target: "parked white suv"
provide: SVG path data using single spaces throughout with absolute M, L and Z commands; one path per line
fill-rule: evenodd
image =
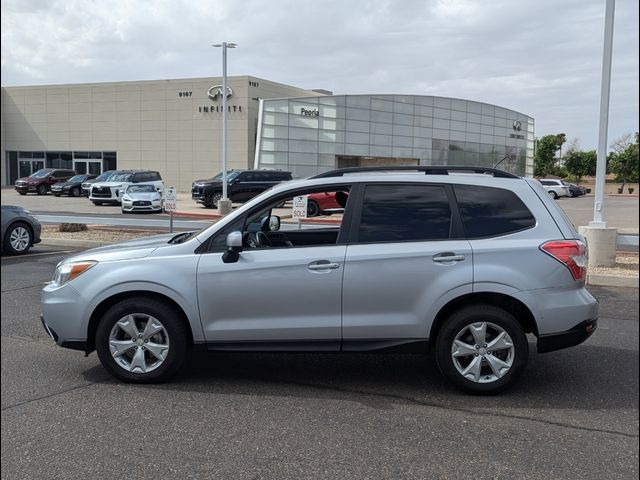
M 78 253 L 58 264 L 52 281 L 42 291 L 42 325 L 59 346 L 90 352 L 95 349 L 106 370 L 126 382 L 163 382 L 183 366 L 189 349 L 197 345 L 212 351 L 320 351 L 325 352 L 406 351 L 425 352 L 433 348 L 440 371 L 456 386 L 471 393 L 496 393 L 515 383 L 530 358 L 527 334 L 536 335 L 539 354 L 576 345 L 587 339 L 597 328 L 598 302 L 585 288 L 587 252 L 584 240 L 537 181 L 486 168 L 421 166 L 335 170 L 306 180 L 285 182 L 263 193 L 204 230 L 134 240 Z M 282 220 L 273 213 L 285 202 L 294 206 L 291 213 L 303 214 L 304 196 L 338 191 L 344 199 L 345 210 L 327 219 Z M 563 369 L 562 356 L 558 356 L 554 369 Z
M 560 197 L 571 197 L 569 186 L 565 185 L 564 181 L 557 179 L 541 179 L 540 182 L 549 195 L 553 198 L 556 199 Z
M 89 198 L 95 205 L 100 205 L 104 203 L 120 204 L 124 193 L 129 185 L 139 183 L 144 183 L 153 184 L 158 192 L 162 195 L 164 188 L 164 183 L 160 175 L 157 171 L 140 170 L 123 170 L 119 171 L 114 171 L 105 182 L 98 182 L 91 184 Z

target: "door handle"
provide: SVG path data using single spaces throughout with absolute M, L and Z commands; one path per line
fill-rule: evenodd
M 434 255 L 433 260 L 434 262 L 443 263 L 463 261 L 466 257 L 463 255 L 457 255 L 452 252 L 445 252 L 440 254 Z
M 322 270 L 337 269 L 341 265 L 337 263 L 333 263 L 326 260 L 320 260 L 308 264 L 308 269 L 313 271 Z

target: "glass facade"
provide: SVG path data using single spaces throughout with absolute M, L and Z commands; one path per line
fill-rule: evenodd
M 520 175 L 533 176 L 534 120 L 529 116 L 497 106 L 454 98 L 401 95 L 344 95 L 264 100 L 260 121 L 256 157 L 256 168 L 289 170 L 298 179 L 340 167 L 395 164 L 492 166 Z
M 108 170 L 115 170 L 117 167 L 117 156 L 116 152 L 105 152 L 99 151 L 95 152 L 78 152 L 74 151 L 60 152 L 47 152 L 7 151 L 6 155 L 7 177 L 10 185 L 14 183 L 17 178 L 28 176 L 40 169 L 45 168 L 53 168 L 72 169 L 80 174 L 89 173 L 98 174 Z

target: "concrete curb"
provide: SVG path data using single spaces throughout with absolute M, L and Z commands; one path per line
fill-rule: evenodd
M 626 287 L 639 288 L 639 278 L 637 277 L 614 276 L 606 275 L 593 275 L 589 274 L 587 278 L 587 284 L 590 285 L 606 286 L 621 287 Z
M 52 246 L 65 247 L 88 248 L 94 248 L 113 244 L 114 242 L 91 240 L 70 239 L 54 238 L 41 238 L 41 242 L 36 245 L 39 246 Z
M 218 220 L 224 217 L 224 215 L 210 213 L 190 212 L 184 211 L 174 211 L 174 218 L 190 218 L 203 219 Z

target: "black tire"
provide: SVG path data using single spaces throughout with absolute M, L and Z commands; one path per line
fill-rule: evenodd
M 207 203 L 204 205 L 210 208 L 217 208 L 218 206 L 218 201 L 223 198 L 222 197 L 222 193 L 220 192 L 214 192 L 207 196 Z
M 70 196 L 77 197 L 81 196 L 81 192 L 82 193 L 79 187 L 73 187 L 70 192 Z
M 569 197 L 572 198 L 576 196 L 572 190 L 569 190 Z
M 91 202 L 95 204 L 93 205 L 100 206 L 104 203 L 101 201 L 93 201 Z
M 14 224 L 10 225 L 5 234 L 3 241 L 3 248 L 8 255 L 19 255 L 28 253 L 29 250 L 33 244 L 33 233 L 31 227 L 27 224 L 23 222 L 15 222 Z M 26 240 L 26 246 L 15 248 L 11 243 L 11 237 L 13 233 L 19 231 L 20 235 L 24 240 L 20 243 L 23 244 Z
M 554 191 L 550 191 L 549 193 L 553 199 L 557 199 L 559 198 L 558 194 Z
M 159 383 L 167 380 L 179 372 L 185 362 L 190 345 L 188 330 L 182 315 L 176 308 L 166 302 L 152 298 L 142 296 L 126 299 L 116 304 L 107 311 L 101 319 L 96 332 L 95 343 L 98 356 L 105 369 L 116 378 L 128 383 Z M 169 347 L 168 354 L 162 363 L 155 369 L 145 373 L 132 372 L 119 365 L 112 356 L 109 346 L 109 340 L 112 330 L 118 321 L 132 314 L 150 315 L 159 321 L 166 331 Z M 148 358 L 153 358 L 147 351 Z
M 445 322 L 440 331 L 436 340 L 436 357 L 439 368 L 443 375 L 455 386 L 466 393 L 482 395 L 490 395 L 499 393 L 512 386 L 521 375 L 528 361 L 528 342 L 522 326 L 511 314 L 500 308 L 490 305 L 479 304 L 465 307 L 453 313 Z M 474 381 L 463 376 L 454 363 L 452 349 L 456 336 L 470 326 L 481 322 L 487 322 L 503 330 L 511 337 L 513 348 L 510 368 L 500 377 L 489 381 L 492 371 L 484 356 L 476 361 L 481 362 L 482 373 L 478 381 Z M 479 350 L 480 353 L 459 358 L 461 362 L 469 358 L 469 362 L 480 355 L 491 355 L 495 353 Z M 493 355 L 499 357 L 508 354 L 506 350 L 501 350 L 500 355 Z M 489 326 L 486 331 L 495 331 L 493 327 Z M 485 378 L 488 383 L 481 383 Z
M 47 191 L 47 189 L 45 185 L 42 184 L 38 186 L 36 191 L 38 195 L 46 195 Z
M 315 217 L 319 215 L 320 213 L 320 208 L 317 202 L 313 200 L 309 200 L 307 206 L 307 217 Z
M 27 192 L 18 192 L 19 194 L 25 196 L 23 195 L 27 195 Z
M 53 196 L 59 197 L 62 195 L 58 193 L 53 193 L 52 192 Z

